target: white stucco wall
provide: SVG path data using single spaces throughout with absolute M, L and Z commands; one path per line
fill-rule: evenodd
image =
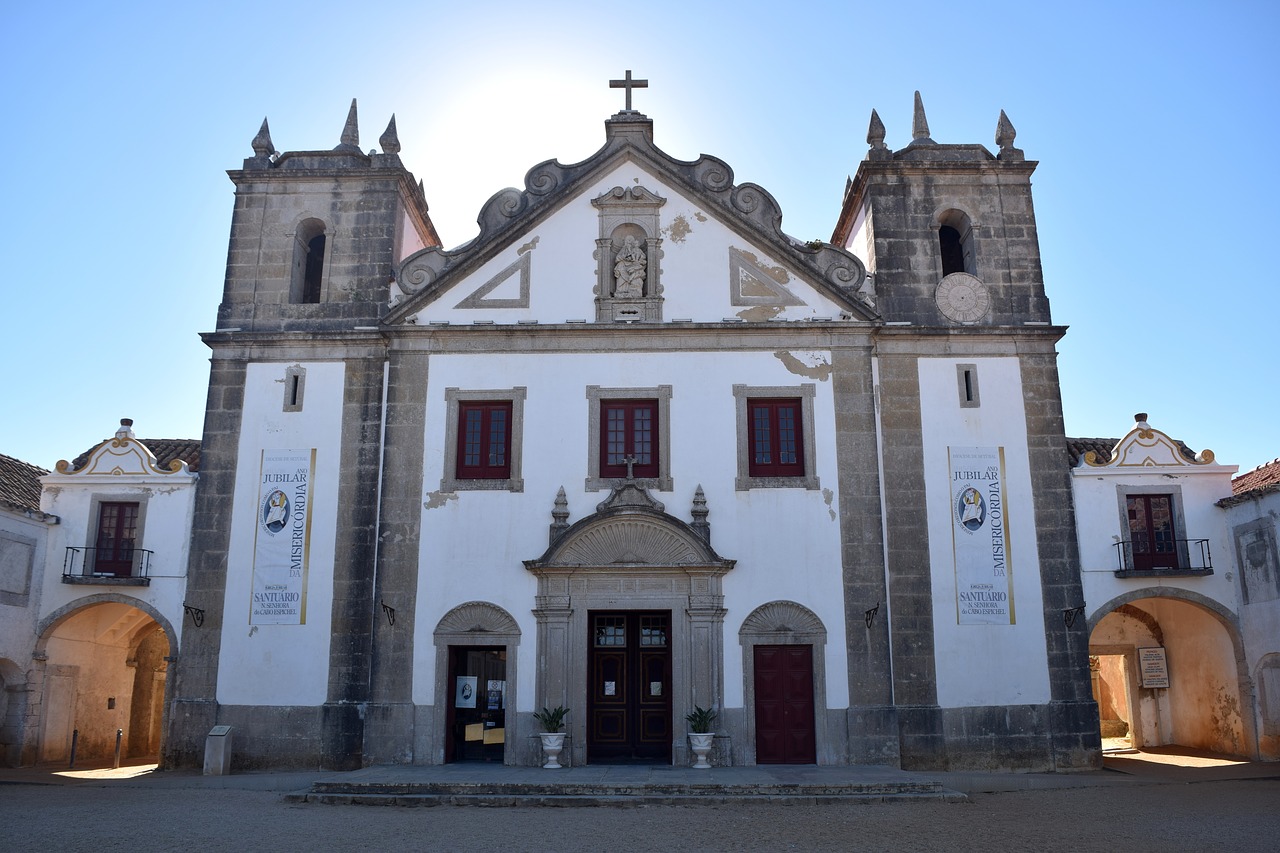
M 135 474 L 50 474 L 43 477 L 42 510 L 59 516 L 62 522 L 50 530 L 49 547 L 40 582 L 43 586 L 38 616 L 42 621 L 62 609 L 88 597 L 107 593 L 143 603 L 166 618 L 179 641 L 183 630 L 182 610 L 197 476 L 188 472 Z M 139 502 L 141 537 L 137 547 L 151 551 L 148 586 L 117 586 L 69 584 L 61 582 L 67 548 L 91 548 L 95 546 L 98 504 L 111 501 Z
M 545 552 L 555 492 L 563 485 L 568 497 L 571 524 L 594 512 L 609 491 L 587 491 L 589 406 L 585 386 L 649 388 L 671 384 L 670 416 L 672 492 L 652 492 L 671 515 L 689 522 L 694 491 L 700 483 L 709 501 L 712 545 L 721 556 L 739 561 L 724 579 L 725 705 L 738 708 L 743 702 L 743 672 L 737 632 L 746 616 L 759 605 L 778 599 L 794 600 L 817 613 L 827 629 L 826 663 L 829 707 L 845 707 L 848 702 L 834 441 L 834 414 L 830 381 L 795 375 L 771 352 L 696 352 L 669 354 L 487 354 L 436 356 L 431 359 L 426 422 L 420 582 L 415 619 L 418 629 L 413 676 L 415 703 L 434 703 L 435 652 L 429 636 L 445 612 L 466 601 L 486 600 L 506 609 L 520 625 L 519 711 L 533 708 L 536 665 L 535 579 L 521 564 Z M 799 386 L 815 383 L 814 407 L 816 470 L 822 488 L 735 491 L 738 447 L 733 384 Z M 462 491 L 438 493 L 444 464 L 445 388 L 508 389 L 517 386 L 528 388 L 524 407 L 523 492 Z M 796 352 L 794 357 L 806 364 L 830 364 L 829 353 Z
M 1233 546 L 1224 512 L 1214 502 L 1231 494 L 1230 479 L 1236 467 L 1215 465 L 1204 466 L 1093 468 L 1083 464 L 1072 470 L 1072 484 L 1075 506 L 1083 588 L 1088 612 L 1091 616 L 1118 596 L 1142 589 L 1179 588 L 1209 597 L 1234 613 L 1239 608 L 1238 580 L 1234 572 Z M 1130 539 L 1125 499 L 1127 494 L 1154 490 L 1174 494 L 1175 515 L 1180 515 L 1186 525 L 1177 533 L 1177 538 L 1208 539 L 1215 574 L 1202 577 L 1163 577 L 1117 578 L 1116 542 Z M 1192 553 L 1193 559 L 1199 559 L 1198 549 Z
M 598 261 L 592 256 L 600 230 L 600 214 L 590 201 L 616 186 L 642 186 L 667 200 L 659 210 L 662 258 L 648 258 L 648 264 L 660 263 L 664 318 L 711 322 L 738 316 L 754 307 L 730 304 L 729 248 L 749 253 L 760 266 L 775 273 L 802 305 L 778 308 L 776 318 L 797 320 L 815 316 L 838 318 L 842 308 L 780 267 L 777 259 L 721 224 L 706 210 L 634 163 L 623 163 L 505 249 L 418 314 L 418 324 L 445 321 L 461 325 L 486 320 L 502 324 L 533 320 L 543 323 L 562 323 L 568 320 L 594 320 Z M 527 253 L 530 260 L 530 303 L 528 308 L 458 308 L 454 307 Z M 507 299 L 519 296 L 519 276 L 517 272 L 483 298 Z
M 35 631 L 44 575 L 48 561 L 48 543 L 53 525 L 18 512 L 0 509 L 0 591 L 5 593 L 0 602 L 0 658 L 12 662 L 15 667 L 25 669 L 35 642 Z
M 931 571 L 938 702 L 943 707 L 1044 703 L 1050 700 L 1040 570 L 1038 561 L 1022 386 L 1018 359 L 1011 357 L 985 358 L 922 358 L 919 363 L 922 430 Z M 1015 625 L 958 625 L 955 566 L 953 555 L 953 519 L 948 447 L 1003 447 L 1005 464 L 1005 515 L 1007 526 L 1007 565 L 1012 578 Z M 961 408 L 957 372 L 958 364 L 976 364 L 980 407 Z
M 317 705 L 325 702 L 328 681 L 335 533 L 338 522 L 337 490 L 340 453 L 344 364 L 331 362 L 300 362 L 306 372 L 302 411 L 284 413 L 285 370 L 294 363 L 250 363 L 246 370 L 245 395 L 231 523 L 217 693 L 218 702 L 229 704 L 266 705 Z M 312 522 L 305 625 L 250 625 L 254 541 L 257 524 L 262 450 L 316 448 L 316 463 L 311 489 Z

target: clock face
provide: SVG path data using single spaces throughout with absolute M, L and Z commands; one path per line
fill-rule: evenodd
M 986 316 L 991 306 L 991 298 L 987 287 L 976 277 L 970 274 L 957 272 L 944 277 L 937 287 L 935 298 L 940 311 L 950 320 L 963 323 L 974 323 Z

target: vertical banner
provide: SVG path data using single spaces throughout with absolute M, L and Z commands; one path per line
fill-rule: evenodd
M 1013 625 L 1015 621 L 1004 483 L 1004 455 L 1002 447 L 950 447 L 948 451 L 951 491 L 951 521 L 957 597 L 957 624 L 986 624 Z
M 262 452 L 260 486 L 257 508 L 250 624 L 279 624 L 296 625 L 305 624 L 306 595 L 311 525 L 311 501 L 310 488 L 314 471 L 316 451 L 312 448 L 304 450 L 266 450 Z

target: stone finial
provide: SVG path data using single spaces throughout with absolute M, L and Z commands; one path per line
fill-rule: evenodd
M 128 418 L 122 418 L 120 421 L 120 426 L 115 434 L 116 440 L 134 439 L 135 435 L 132 430 L 133 420 Z
M 346 152 L 361 153 L 359 146 L 359 139 L 357 109 L 357 100 L 353 98 L 346 121 L 340 139 L 340 144 L 333 150 Z
M 886 129 L 874 108 L 871 114 L 866 140 L 869 146 L 873 149 L 885 149 L 885 143 Z
M 562 485 L 558 491 L 552 512 L 553 522 L 550 526 L 549 535 L 549 544 L 554 543 L 558 537 L 564 533 L 569 527 L 567 520 L 569 516 L 567 497 Z
M 271 137 L 267 118 L 265 117 L 257 134 L 253 139 L 251 144 L 256 157 L 268 157 L 276 153 Z
M 1023 160 L 1023 152 L 1013 146 L 1016 135 L 1016 130 L 1008 118 L 1004 110 L 1001 110 L 996 130 L 995 141 L 999 148 L 998 159 L 1007 160 Z
M 384 154 L 392 155 L 396 155 L 400 152 L 401 148 L 397 133 L 395 115 L 393 114 L 386 129 L 380 138 L 379 143 L 382 147 Z
M 709 513 L 703 489 L 699 483 L 695 491 L 691 513 L 693 520 L 691 526 L 702 539 L 709 544 L 710 540 L 710 526 L 707 520 Z
M 921 145 L 932 145 L 936 144 L 930 137 L 930 133 L 920 92 L 916 90 L 914 94 L 914 104 L 912 133 L 913 137 L 912 146 Z

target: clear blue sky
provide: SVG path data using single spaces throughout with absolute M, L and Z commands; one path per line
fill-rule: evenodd
M 0 15 L 0 72 L 7 84 L 0 148 L 7 166 L 0 245 L 6 304 L 0 320 L 4 397 L 0 452 L 49 468 L 111 434 L 120 417 L 133 417 L 142 437 L 200 437 L 208 366 L 198 332 L 215 327 L 233 197 L 225 170 L 239 167 L 265 114 L 281 151 L 336 146 L 351 97 L 359 98 L 362 148 L 372 148 L 394 111 L 407 167 L 424 180 L 433 218 L 448 246 L 470 240 L 481 203 L 542 159 L 581 160 L 603 143 L 602 121 L 621 107 L 621 94 L 606 87 L 628 67 L 651 83 L 634 104 L 654 120 L 658 146 L 684 160 L 709 152 L 730 162 L 737 180 L 764 185 L 782 204 L 784 230 L 804 240 L 830 237 L 845 183 L 864 153 L 868 113 L 877 108 L 894 149 L 910 142 L 912 91 L 921 89 L 934 140 L 992 145 L 998 111 L 1006 109 L 1028 158 L 1041 161 L 1033 182 L 1046 281 L 1055 321 L 1072 327 L 1059 348 L 1067 433 L 1078 436 L 1120 436 L 1144 410 L 1154 426 L 1246 470 L 1280 455 L 1276 357 L 1280 175 L 1271 152 L 1280 139 L 1280 5 L 1275 2 L 873 3 L 654 2 L 628 5 L 553 2 L 419 3 L 242 3 L 6 4 Z

